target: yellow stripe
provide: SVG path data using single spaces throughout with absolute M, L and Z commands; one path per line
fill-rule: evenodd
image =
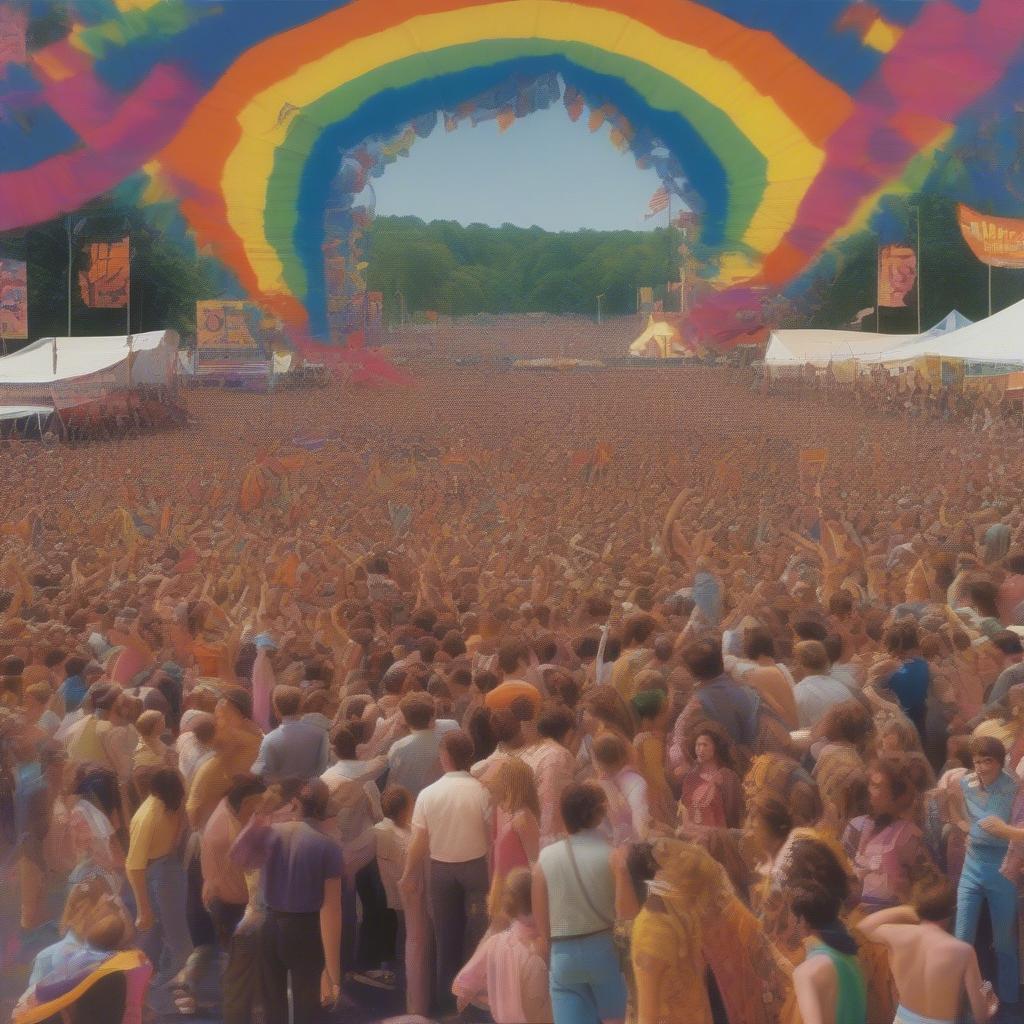
M 633 59 L 681 82 L 721 109 L 765 156 L 768 164 L 766 191 L 742 241 L 762 254 L 774 249 L 795 218 L 801 200 L 824 160 L 824 153 L 809 140 L 772 98 L 762 95 L 736 68 L 696 46 L 667 38 L 642 23 L 616 13 L 554 0 L 513 1 L 412 18 L 399 26 L 343 44 L 328 55 L 299 68 L 252 99 L 239 116 L 243 136 L 225 164 L 221 181 L 229 223 L 242 241 L 263 293 L 287 293 L 281 263 L 265 235 L 263 216 L 266 191 L 276 151 L 286 140 L 288 125 L 276 123 L 286 102 L 302 109 L 330 91 L 391 62 L 424 52 L 483 41 L 539 38 L 553 42 L 576 42 Z

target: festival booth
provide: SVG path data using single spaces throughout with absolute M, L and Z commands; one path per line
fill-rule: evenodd
M 127 411 L 133 403 L 147 398 L 162 402 L 173 399 L 176 381 L 178 334 L 173 331 L 159 331 L 127 336 L 41 338 L 13 354 L 0 359 L 0 419 L 7 422 L 35 419 L 42 429 L 44 419 L 54 416 L 64 425 L 68 419 L 87 415 L 108 416 Z

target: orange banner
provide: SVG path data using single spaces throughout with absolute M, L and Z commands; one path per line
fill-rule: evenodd
M 79 286 L 83 303 L 89 308 L 122 308 L 128 302 L 130 241 L 126 237 L 113 243 L 100 242 L 90 243 L 85 250 L 86 265 L 79 273 Z
M 27 274 L 25 262 L 14 260 L 0 260 L 0 336 L 6 339 L 24 339 L 28 337 L 28 319 Z
M 906 307 L 906 296 L 913 290 L 917 275 L 917 263 L 915 250 L 911 246 L 901 245 L 889 245 L 880 248 L 878 258 L 878 306 L 887 308 Z
M 979 261 L 991 266 L 1016 269 L 1024 268 L 1024 219 L 993 217 L 979 213 L 962 204 L 959 207 L 959 224 L 965 241 Z

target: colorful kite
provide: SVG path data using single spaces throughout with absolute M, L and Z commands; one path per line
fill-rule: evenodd
M 1024 5 L 1020 0 L 788 0 L 376 0 L 69 0 L 70 33 L 18 60 L 22 3 L 0 2 L 6 70 L 0 62 L 0 232 L 59 216 L 109 191 L 180 211 L 199 246 L 214 253 L 241 283 L 249 299 L 280 316 L 294 336 L 330 337 L 330 299 L 347 300 L 362 286 L 360 240 L 373 213 L 366 183 L 438 125 L 449 131 L 465 119 L 497 118 L 503 127 L 562 98 L 570 118 L 611 125 L 613 142 L 658 171 L 666 190 L 700 211 L 700 247 L 715 257 L 716 285 L 786 286 L 833 242 L 865 224 L 882 196 L 924 186 L 937 151 L 973 121 L 1006 111 L 1005 82 L 1021 75 Z M 328 263 L 323 246 L 337 245 Z

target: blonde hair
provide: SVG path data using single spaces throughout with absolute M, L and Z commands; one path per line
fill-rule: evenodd
M 82 940 L 88 923 L 103 898 L 111 898 L 113 894 L 109 884 L 100 876 L 93 876 L 75 884 L 68 894 L 59 924 L 59 931 L 63 935 L 71 932 Z
M 533 771 L 527 763 L 513 756 L 502 763 L 497 776 L 497 788 L 500 795 L 500 803 L 512 812 L 528 809 L 539 819 L 540 815 L 539 800 Z
M 143 738 L 148 739 L 155 735 L 159 726 L 165 724 L 162 712 L 155 710 L 148 710 L 141 713 L 135 721 L 135 727 L 138 732 Z
M 510 920 L 520 917 L 526 917 L 532 913 L 532 876 L 530 870 L 524 867 L 519 867 L 511 870 L 504 880 L 501 904 L 502 914 Z

